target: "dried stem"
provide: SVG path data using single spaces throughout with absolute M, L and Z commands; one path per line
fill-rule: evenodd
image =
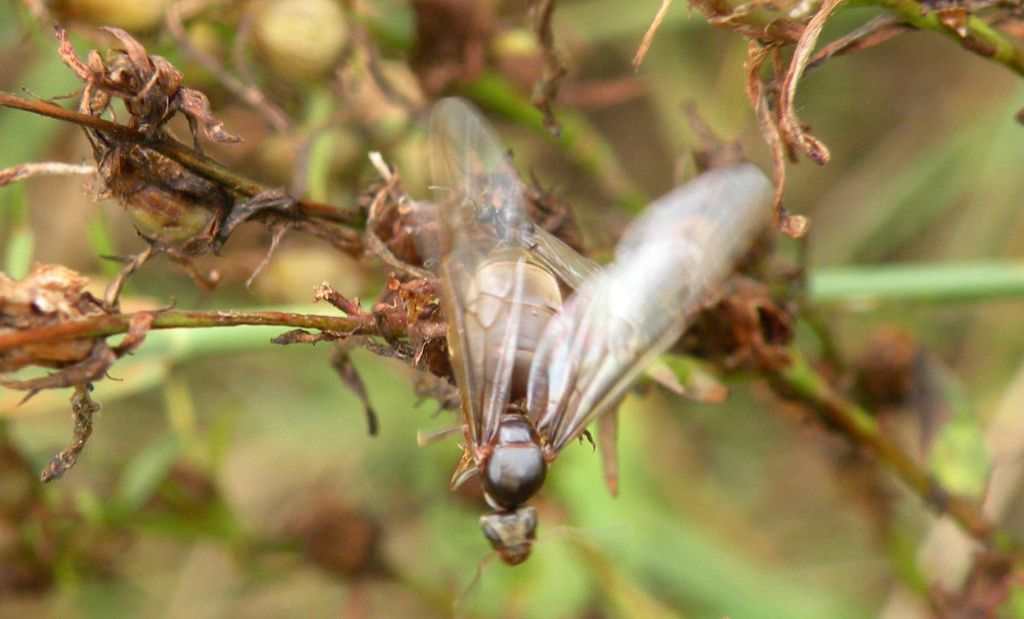
M 644 35 L 632 62 L 634 70 L 638 71 L 649 50 L 657 31 L 668 13 L 672 0 L 662 0 L 661 4 L 656 14 Z
M 765 91 L 765 86 L 760 77 L 761 67 L 774 49 L 763 45 L 756 41 L 748 41 L 747 58 L 745 62 L 746 78 L 746 93 L 750 104 L 757 116 L 763 140 L 769 145 L 772 154 L 774 195 L 773 200 L 773 212 L 776 225 L 781 225 L 785 218 L 785 213 L 782 205 L 786 174 L 786 149 L 779 127 Z
M 0 92 L 0 107 L 7 107 L 26 111 L 71 123 L 107 134 L 114 138 L 128 142 L 141 144 L 162 154 L 191 170 L 240 194 L 250 197 L 271 190 L 271 188 L 225 167 L 218 162 L 170 138 L 153 138 L 135 129 L 99 118 L 70 110 L 48 102 L 26 99 L 10 93 Z M 303 199 L 297 201 L 299 210 L 303 216 L 359 228 L 365 223 L 365 216 L 356 209 L 347 209 Z
M 544 128 L 556 137 L 561 135 L 562 128 L 554 115 L 553 107 L 561 82 L 568 71 L 554 49 L 554 37 L 551 23 L 555 7 L 555 0 L 537 0 L 530 6 L 533 17 L 533 28 L 540 46 L 544 65 L 542 78 L 535 84 L 532 99 L 534 106 L 542 112 Z
M 96 170 L 95 166 L 87 164 L 72 164 L 60 162 L 38 162 L 34 163 L 27 163 L 0 170 L 0 186 L 5 186 L 18 181 L 37 176 L 61 176 L 94 174 Z
M 808 23 L 795 48 L 780 91 L 778 104 L 781 130 L 790 145 L 798 146 L 811 160 L 820 165 L 826 164 L 830 157 L 829 152 L 822 142 L 804 130 L 802 123 L 796 115 L 793 104 L 797 85 L 826 21 L 835 9 L 844 0 L 824 0 L 820 8 Z

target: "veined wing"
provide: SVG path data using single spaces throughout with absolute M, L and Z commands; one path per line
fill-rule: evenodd
M 466 102 L 451 97 L 436 104 L 431 117 L 431 150 L 434 187 L 442 211 L 441 218 L 451 229 L 457 221 L 461 230 L 476 228 L 487 223 L 496 235 L 490 239 L 467 244 L 472 246 L 459 253 L 475 253 L 478 264 L 494 249 L 496 237 L 504 244 L 520 246 L 530 250 L 540 262 L 573 290 L 602 269 L 597 264 L 581 255 L 558 238 L 532 223 L 526 213 L 521 182 L 500 143 L 483 119 Z
M 501 416 L 508 405 L 521 323 L 523 319 L 523 298 L 530 253 L 523 239 L 532 237 L 532 224 L 526 216 L 520 182 L 493 133 L 469 105 L 457 99 L 445 99 L 435 106 L 430 123 L 430 142 L 440 246 L 423 252 L 437 262 L 441 285 L 443 307 L 450 325 L 448 340 L 453 367 L 460 392 L 460 405 L 470 447 L 488 446 L 496 434 Z M 481 452 L 473 449 L 473 458 L 477 459 Z
M 588 280 L 597 276 L 603 270 L 597 263 L 581 255 L 561 240 L 542 228 L 534 226 L 526 243 L 540 263 L 554 273 L 558 278 L 572 289 L 578 289 Z
M 733 265 L 768 219 L 773 188 L 764 173 L 751 164 L 741 164 L 710 171 L 655 201 L 626 232 L 618 245 L 614 262 L 600 275 L 587 281 L 565 304 L 562 311 L 548 323 L 530 371 L 528 411 L 555 454 L 599 416 L 609 410 L 641 371 L 682 334 L 691 316 L 712 299 Z
M 455 243 L 461 240 L 469 241 L 462 247 L 452 247 L 449 251 L 477 255 L 477 261 L 484 259 L 497 242 L 529 236 L 532 226 L 524 207 L 521 182 L 496 137 L 486 123 L 468 103 L 456 98 L 442 99 L 435 105 L 430 120 L 430 154 L 435 197 L 441 211 L 442 224 L 446 223 L 453 234 L 450 240 Z M 455 223 L 470 227 L 465 233 L 455 235 Z M 472 235 L 481 232 L 491 233 L 488 240 L 476 239 Z

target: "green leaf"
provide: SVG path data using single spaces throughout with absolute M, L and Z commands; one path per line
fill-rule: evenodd
M 930 451 L 930 467 L 937 479 L 950 491 L 973 497 L 983 497 L 992 467 L 991 459 L 985 444 L 983 428 L 959 382 L 949 371 L 937 363 L 931 363 L 929 371 L 932 382 L 948 405 L 952 417 L 942 426 Z
M 819 268 L 810 276 L 809 295 L 812 300 L 819 303 L 840 302 L 876 302 L 896 300 L 911 300 L 927 302 L 963 302 L 1002 298 L 1024 298 L 1024 263 L 992 261 L 936 264 L 907 264 Z

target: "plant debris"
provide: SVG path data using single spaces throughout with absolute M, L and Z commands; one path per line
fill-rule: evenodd
M 700 313 L 677 347 L 684 351 L 712 361 L 728 372 L 758 370 L 777 372 L 790 364 L 789 345 L 794 335 L 794 308 L 773 298 L 765 284 L 743 276 L 736 276 L 728 281 L 720 299 L 715 305 Z
M 19 282 L 0 272 L 0 334 L 18 332 L 24 336 L 25 345 L 0 351 L 0 385 L 13 389 L 28 391 L 26 400 L 44 389 L 75 388 L 71 398 L 74 423 L 74 443 L 56 456 L 42 473 L 42 481 L 49 481 L 59 477 L 74 465 L 92 431 L 92 417 L 101 408 L 89 395 L 93 382 L 102 379 L 113 362 L 140 346 L 153 320 L 153 313 L 143 312 L 134 315 L 127 335 L 115 346 L 110 345 L 101 337 L 88 339 L 50 340 L 32 335 L 54 329 L 67 322 L 92 315 L 109 313 L 108 307 L 85 290 L 88 280 L 64 266 L 35 264 L 27 277 Z M 32 378 L 17 379 L 11 375 L 30 367 L 57 369 L 50 373 Z
M 129 114 L 128 126 L 150 135 L 163 135 L 166 123 L 176 114 L 184 115 L 193 134 L 196 149 L 200 151 L 199 134 L 212 141 L 227 143 L 238 142 L 241 138 L 227 132 L 222 122 L 213 116 L 208 99 L 204 93 L 183 86 L 184 76 L 165 59 L 155 55 L 149 55 L 144 47 L 128 33 L 118 28 L 108 27 L 99 28 L 117 38 L 124 45 L 124 49 L 111 51 L 104 60 L 96 50 L 90 51 L 84 63 L 78 57 L 64 29 L 57 25 L 55 29 L 59 45 L 60 58 L 86 85 L 78 107 L 82 113 L 100 116 L 108 110 L 112 99 L 117 98 L 123 101 Z
M 534 106 L 543 113 L 543 127 L 554 137 L 561 136 L 561 126 L 554 116 L 553 105 L 558 96 L 559 87 L 567 72 L 566 67 L 554 49 L 554 37 L 551 23 L 557 0 L 534 0 L 530 8 L 533 18 L 533 29 L 540 45 L 543 62 L 543 74 L 540 80 L 535 84 L 531 100 Z

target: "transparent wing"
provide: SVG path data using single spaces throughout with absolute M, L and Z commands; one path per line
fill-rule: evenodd
M 584 282 L 598 275 L 602 269 L 598 264 L 581 255 L 565 243 L 542 228 L 534 227 L 531 231 L 532 235 L 523 242 L 532 250 L 534 256 L 557 277 L 572 289 L 579 289 Z
M 508 404 L 511 374 L 521 315 L 517 295 L 522 295 L 524 268 L 522 257 L 502 270 L 503 297 L 511 302 L 501 306 L 501 319 L 495 319 L 495 295 L 484 297 L 477 289 L 477 274 L 482 265 L 502 247 L 517 246 L 532 227 L 525 213 L 520 181 L 488 126 L 467 103 L 457 99 L 444 99 L 435 106 L 430 123 L 430 144 L 436 208 L 423 211 L 432 214 L 439 233 L 437 246 L 421 248 L 425 256 L 436 262 L 441 284 L 442 302 L 449 324 L 449 349 L 456 380 L 460 390 L 460 405 L 469 442 L 476 446 L 487 444 L 494 437 L 501 415 Z
M 437 201 L 441 208 L 440 218 L 451 229 L 468 230 L 486 225 L 493 233 L 488 240 L 469 241 L 459 252 L 463 261 L 473 257 L 478 264 L 494 249 L 497 241 L 529 249 L 542 264 L 573 289 L 601 270 L 597 264 L 581 255 L 552 234 L 533 225 L 526 213 L 522 184 L 500 143 L 484 121 L 469 104 L 460 99 L 448 98 L 436 104 L 431 117 L 430 136 L 432 174 Z M 440 257 L 434 250 L 431 257 Z
M 443 229 L 447 225 L 451 246 L 447 251 L 461 260 L 482 261 L 499 242 L 508 243 L 530 236 L 533 226 L 526 214 L 521 182 L 500 143 L 486 123 L 468 103 L 460 99 L 447 98 L 435 105 L 430 122 L 430 147 L 433 187 Z
M 555 454 L 585 429 L 597 417 L 610 409 L 640 372 L 682 334 L 691 316 L 712 298 L 734 264 L 769 218 L 772 185 L 762 171 L 748 163 L 710 171 L 655 201 L 626 232 L 618 245 L 613 263 L 602 274 L 585 282 L 566 302 L 561 312 L 548 324 L 531 366 L 527 409 L 542 434 Z

